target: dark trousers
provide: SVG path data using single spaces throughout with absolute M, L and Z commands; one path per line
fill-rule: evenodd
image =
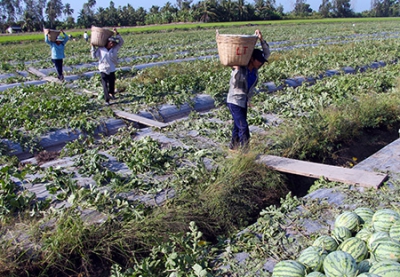
M 101 82 L 103 87 L 104 97 L 106 102 L 109 102 L 110 98 L 110 94 L 114 94 L 115 86 L 115 81 L 116 77 L 115 76 L 115 72 L 110 72 L 112 73 L 108 74 L 101 72 Z
M 234 104 L 228 103 L 228 107 L 231 113 L 234 123 L 232 133 L 232 137 L 230 147 L 231 149 L 235 149 L 239 147 L 246 148 L 248 145 L 250 137 L 250 133 L 248 124 L 247 119 L 247 106 L 244 108 Z
M 63 78 L 63 59 L 52 59 L 53 64 L 54 64 L 58 75 L 58 79 L 62 80 Z

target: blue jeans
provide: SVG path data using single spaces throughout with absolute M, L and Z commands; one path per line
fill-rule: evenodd
M 232 132 L 232 136 L 230 146 L 231 149 L 235 149 L 239 147 L 244 148 L 248 146 L 250 135 L 249 127 L 247 121 L 247 106 L 244 108 L 234 104 L 228 103 L 228 107 L 231 113 L 234 123 Z

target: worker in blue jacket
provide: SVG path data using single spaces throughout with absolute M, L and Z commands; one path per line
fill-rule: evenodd
M 60 35 L 62 32 L 63 36 L 59 35 L 56 40 L 55 42 L 50 41 L 49 37 L 49 33 L 45 34 L 45 42 L 50 45 L 51 51 L 51 55 L 52 61 L 55 66 L 58 75 L 58 79 L 62 81 L 64 80 L 63 69 L 63 60 L 65 57 L 64 49 L 65 51 L 65 46 L 69 39 L 69 36 L 62 30 L 60 30 Z

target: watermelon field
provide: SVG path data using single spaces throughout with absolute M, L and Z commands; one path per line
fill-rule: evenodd
M 260 155 L 271 155 L 355 169 L 368 157 L 399 138 L 400 120 L 400 27 L 398 19 L 359 21 L 353 20 L 329 22 L 245 23 L 241 25 L 136 31 L 126 28 L 119 29 L 126 42 L 119 53 L 115 100 L 108 107 L 104 103 L 96 61 L 91 59 L 89 44 L 79 38 L 66 44 L 65 83 L 47 81 L 56 74 L 50 59 L 50 48 L 41 40 L 9 40 L 2 44 L 0 74 L 0 276 L 73 276 L 126 277 L 153 276 L 186 277 L 233 276 L 303 277 L 307 276 L 388 277 L 400 276 L 400 176 L 398 170 L 381 170 L 390 177 L 377 189 L 296 176 L 275 171 L 259 162 Z M 217 27 L 220 34 L 251 34 L 260 29 L 271 48 L 271 58 L 260 71 L 257 91 L 248 114 L 251 136 L 249 153 L 232 152 L 228 149 L 233 121 L 225 104 L 231 69 L 220 65 L 215 37 Z M 125 118 L 121 114 L 129 114 L 157 122 L 156 126 Z M 33 74 L 32 68 L 44 76 Z

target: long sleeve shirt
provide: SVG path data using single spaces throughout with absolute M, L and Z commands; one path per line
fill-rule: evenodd
M 258 80 L 258 70 L 254 69 L 250 73 L 247 66 L 241 66 L 241 67 L 233 69 L 231 73 L 230 86 L 227 98 L 227 103 L 234 104 L 244 108 L 246 107 L 248 102 L 254 94 L 254 89 L 257 84 Z M 260 42 L 262 47 L 265 60 L 270 56 L 270 49 L 268 44 L 264 40 Z M 251 81 L 252 84 L 249 84 L 249 76 Z
M 124 42 L 123 38 L 119 35 L 115 36 L 119 41 L 119 43 L 115 45 L 115 46 L 108 50 L 106 47 L 100 47 L 96 49 L 96 48 L 92 46 L 91 51 L 92 58 L 98 59 L 99 61 L 99 65 L 98 67 L 99 71 L 104 73 L 109 74 L 116 71 L 116 67 L 118 63 L 118 52 L 124 43 Z
M 69 38 L 69 37 L 65 32 L 64 34 L 64 41 L 62 41 L 59 45 L 55 42 L 50 41 L 47 34 L 46 36 L 45 34 L 45 41 L 49 46 L 50 44 L 51 52 L 51 58 L 54 59 L 63 59 L 65 58 L 65 54 L 64 52 L 66 43 L 68 42 Z

